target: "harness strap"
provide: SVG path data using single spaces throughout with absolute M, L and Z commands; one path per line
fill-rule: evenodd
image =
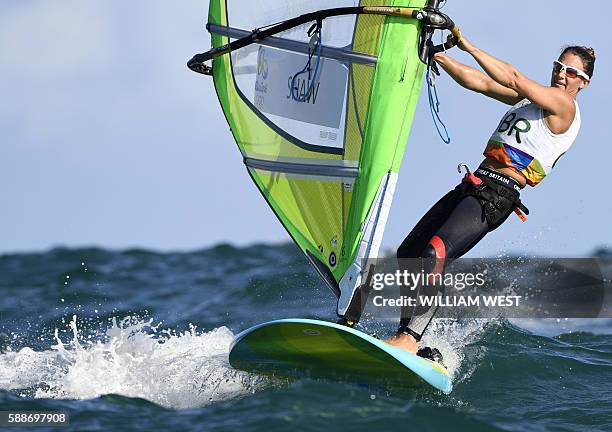
M 499 185 L 515 191 L 516 193 L 520 194 L 521 190 L 521 187 L 518 181 L 511 177 L 503 174 L 499 172 L 487 169 L 487 168 L 480 167 L 475 171 L 475 175 L 481 178 L 485 178 Z
M 527 220 L 524 214 L 530 214 L 526 206 L 522 204 L 520 197 L 520 184 L 513 178 L 492 170 L 480 167 L 475 173 L 470 173 L 468 169 L 466 174 L 461 182 L 469 184 L 469 189 L 462 191 L 466 195 L 475 197 L 483 202 L 483 213 L 488 222 L 491 227 L 495 228 L 504 221 L 508 211 L 513 210 L 516 215 L 524 222 Z M 512 207 L 508 208 L 508 200 Z

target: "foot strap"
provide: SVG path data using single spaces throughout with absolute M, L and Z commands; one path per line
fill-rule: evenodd
M 421 335 L 420 335 L 408 327 L 406 326 L 400 326 L 398 329 L 397 333 L 400 334 L 411 335 L 418 343 L 421 339 Z

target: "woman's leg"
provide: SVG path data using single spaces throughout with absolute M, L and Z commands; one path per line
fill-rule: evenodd
M 478 199 L 472 196 L 466 196 L 458 203 L 441 226 L 434 234 L 423 250 L 421 256 L 423 264 L 421 268 L 425 273 L 443 274 L 446 266 L 453 260 L 465 254 L 479 242 L 489 231 L 489 226 L 483 216 L 482 207 Z M 425 331 L 437 309 L 436 305 L 429 308 L 403 308 L 399 331 L 408 333 L 418 341 Z M 424 292 L 423 287 L 417 288 L 416 293 L 435 295 L 438 291 L 437 287 L 428 286 L 429 292 Z
M 422 271 L 426 274 L 443 274 L 446 266 L 451 261 L 462 256 L 472 248 L 489 232 L 500 226 L 520 203 L 516 185 L 499 184 L 481 177 L 485 184 L 476 184 L 469 180 L 465 180 L 436 204 L 419 222 L 406 238 L 398 250 L 398 259 L 401 269 L 412 267 L 409 271 Z M 419 341 L 435 314 L 437 306 L 429 307 L 403 307 L 401 313 L 400 326 L 396 335 L 387 342 L 412 352 L 416 352 Z M 400 287 L 401 294 L 418 297 L 420 291 L 427 289 L 432 291 L 423 294 L 436 295 L 445 288 L 426 285 L 412 290 L 408 287 Z M 429 358 L 442 357 L 429 348 L 429 354 L 419 354 Z M 419 265 L 411 264 L 416 258 L 421 258 Z M 402 258 L 412 258 L 411 262 Z

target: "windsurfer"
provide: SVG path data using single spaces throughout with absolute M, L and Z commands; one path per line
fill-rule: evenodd
M 529 213 L 520 200 L 520 192 L 526 185 L 535 186 L 548 174 L 562 155 L 569 149 L 577 135 L 581 121 L 579 108 L 576 99 L 577 94 L 589 85 L 593 73 L 595 58 L 594 49 L 581 46 L 567 46 L 554 63 L 549 87 L 542 85 L 528 78 L 513 66 L 490 55 L 462 36 L 457 46 L 471 55 L 485 72 L 460 63 L 443 52 L 434 53 L 433 60 L 461 86 L 512 106 L 495 129 L 484 152 L 485 159 L 475 173 L 468 173 L 460 184 L 437 202 L 422 218 L 404 240 L 397 252 L 398 260 L 419 258 L 426 272 L 441 273 L 450 261 L 463 255 L 476 245 L 485 235 L 498 227 L 515 211 L 524 220 L 522 212 Z M 404 307 L 397 334 L 386 341 L 390 344 L 435 360 L 442 360 L 438 350 L 427 347 L 418 350 L 418 343 L 437 310 L 433 307 L 425 311 Z

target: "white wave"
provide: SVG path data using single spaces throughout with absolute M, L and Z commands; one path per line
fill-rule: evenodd
M 455 384 L 468 379 L 480 364 L 486 353 L 484 346 L 467 350 L 467 346 L 480 340 L 486 329 L 494 320 L 482 319 L 442 319 L 433 319 L 419 346 L 429 346 L 438 348 L 443 356 L 445 365 L 452 377 Z
M 468 319 L 434 318 L 428 327 L 419 345 L 422 347 L 427 346 L 438 348 L 443 356 L 445 366 L 452 378 L 454 384 L 467 380 L 480 364 L 486 353 L 486 348 L 481 346 L 466 348 L 468 346 L 480 340 L 488 326 L 497 321 L 493 319 Z M 392 334 L 388 333 L 390 329 L 395 329 L 398 321 L 388 319 L 384 320 L 376 319 L 366 313 L 360 323 L 366 333 L 375 335 L 384 339 Z
M 57 328 L 55 332 L 56 345 L 50 350 L 39 352 L 27 347 L 16 351 L 8 351 L 0 355 L 0 389 L 32 392 L 35 398 L 88 399 L 108 394 L 115 394 L 146 399 L 168 408 L 188 408 L 201 406 L 214 402 L 241 397 L 273 385 L 269 379 L 232 369 L 228 361 L 229 348 L 234 335 L 227 327 L 220 327 L 208 332 L 199 332 L 193 325 L 189 331 L 178 333 L 160 329 L 151 322 L 129 317 L 124 319 L 118 325 L 115 319 L 102 341 L 91 341 L 84 338 L 77 327 L 77 319 L 74 315 L 70 325 L 72 337 L 68 342 L 61 341 Z

